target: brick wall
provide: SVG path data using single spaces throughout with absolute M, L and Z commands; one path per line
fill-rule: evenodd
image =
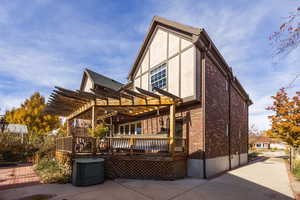
M 230 150 L 232 154 L 240 153 L 244 153 L 247 152 L 245 146 L 247 147 L 247 136 L 248 138 L 247 129 L 247 113 L 246 111 L 248 106 L 246 106 L 244 101 L 240 96 L 235 89 L 236 88 L 232 88 L 230 94 L 231 101 L 230 110 L 230 116 L 231 120 L 230 127 L 231 132 L 230 135 Z
M 234 88 L 232 88 L 231 91 L 231 153 L 234 154 L 237 152 L 240 153 L 246 153 L 247 151 L 248 124 L 247 119 L 247 111 L 248 107 L 245 103 L 245 102 L 240 96 Z
M 238 93 L 236 88 L 230 85 L 230 89 L 226 88 L 226 84 L 230 84 L 208 56 L 206 59 L 206 72 L 205 76 L 206 80 L 206 100 L 205 105 L 206 113 L 205 118 L 206 138 L 205 136 L 206 157 L 209 158 L 228 155 L 229 153 L 229 138 L 230 140 L 230 150 L 231 154 L 242 153 L 246 153 L 248 148 L 247 144 L 248 138 L 248 107 L 243 98 Z M 230 134 L 226 135 L 227 124 L 230 124 Z M 230 123 L 229 120 L 229 105 L 230 107 Z M 229 94 L 230 96 L 230 104 L 229 101 Z
M 229 121 L 229 96 L 228 91 L 226 88 L 226 80 L 222 73 L 218 69 L 212 62 L 209 57 L 206 57 L 205 84 L 206 82 L 205 95 L 205 131 L 206 131 L 205 142 L 206 158 L 211 158 L 215 157 L 228 155 L 229 149 L 228 141 L 228 137 L 226 133 L 226 128 Z

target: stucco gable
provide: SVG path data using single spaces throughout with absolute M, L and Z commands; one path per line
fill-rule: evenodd
M 128 75 L 128 80 L 132 80 L 134 75 L 141 72 L 143 70 L 142 68 L 140 72 L 139 66 L 144 62 L 143 58 L 147 59 L 147 48 L 153 44 L 156 46 L 155 44 L 158 43 L 163 46 L 168 44 L 164 41 L 167 41 L 167 36 L 163 30 L 172 32 L 171 39 L 172 41 L 174 38 L 174 46 L 172 43 L 171 49 L 179 48 L 179 43 L 176 47 L 176 38 L 176 34 L 186 38 L 186 40 L 183 44 L 184 47 L 187 44 L 191 44 L 195 37 L 193 37 L 199 35 L 202 29 L 192 27 L 175 22 L 156 16 L 153 19 L 145 38 L 139 51 L 132 67 Z M 156 58 L 160 56 L 164 56 L 166 52 L 161 52 L 158 48 L 158 51 L 153 52 L 158 55 L 150 56 L 153 57 L 150 61 L 151 64 L 158 62 Z M 174 53 L 173 51 L 168 53 Z M 161 27 L 162 29 L 157 28 Z

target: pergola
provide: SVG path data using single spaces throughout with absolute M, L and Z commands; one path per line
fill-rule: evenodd
M 135 91 L 125 88 L 121 88 L 117 91 L 106 87 L 98 87 L 95 89 L 91 89 L 91 92 L 86 92 L 78 90 L 74 91 L 56 86 L 49 98 L 45 112 L 61 116 L 66 117 L 67 121 L 67 131 L 70 136 L 70 123 L 74 118 L 91 119 L 92 123 L 92 130 L 95 129 L 96 120 L 100 118 L 105 118 L 119 114 L 131 116 L 136 116 L 160 109 L 169 107 L 170 111 L 169 113 L 170 125 L 169 130 L 170 148 L 173 148 L 175 128 L 175 107 L 182 102 L 182 99 L 164 90 L 158 88 L 154 88 L 155 93 L 136 87 Z

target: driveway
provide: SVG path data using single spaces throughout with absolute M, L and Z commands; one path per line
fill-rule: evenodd
M 285 165 L 282 159 L 276 158 L 269 158 L 268 160 L 256 162 L 237 169 L 211 180 L 192 179 L 190 178 L 174 181 L 131 180 L 125 179 L 119 179 L 112 181 L 107 181 L 103 184 L 87 187 L 75 187 L 70 184 L 59 185 L 55 184 L 31 186 L 17 189 L 11 189 L 0 192 L 0 199 L 7 200 L 17 199 L 38 194 L 46 194 L 53 195 L 52 199 L 63 200 L 79 200 L 105 199 L 109 200 L 124 199 L 128 199 L 132 200 L 137 199 L 142 200 L 157 199 L 174 199 L 221 200 L 231 200 L 235 199 L 250 200 L 256 199 L 263 200 L 289 200 L 294 199 L 293 194 L 289 186 L 289 182 Z

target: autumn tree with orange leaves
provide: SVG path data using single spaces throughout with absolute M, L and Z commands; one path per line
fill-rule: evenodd
M 274 53 L 275 55 L 282 54 L 287 54 L 299 46 L 300 42 L 300 7 L 297 7 L 294 11 L 290 12 L 290 14 L 286 17 L 284 22 L 280 25 L 279 30 L 272 33 L 272 34 L 269 38 L 273 47 L 274 47 Z
M 274 99 L 273 105 L 266 109 L 269 110 L 274 111 L 274 115 L 268 116 L 271 120 L 272 124 L 272 128 L 268 132 L 269 135 L 273 137 L 278 138 L 285 142 L 292 147 L 296 148 L 300 147 L 300 92 L 296 92 L 295 96 L 291 98 L 288 96 L 286 91 L 283 87 L 276 95 L 271 97 Z

